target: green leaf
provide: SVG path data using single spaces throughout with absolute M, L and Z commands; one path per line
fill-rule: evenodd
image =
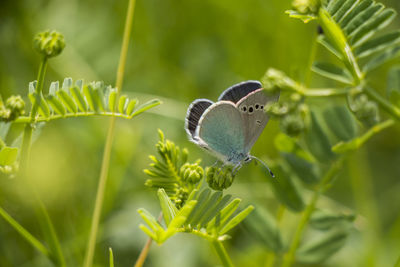
M 121 95 L 119 99 L 118 108 L 118 112 L 120 113 L 124 113 L 128 98 L 127 95 Z
M 353 82 L 351 75 L 347 70 L 336 65 L 329 63 L 319 62 L 315 62 L 312 66 L 312 71 L 313 71 L 325 77 L 344 83 L 348 84 L 352 84 Z
M 193 211 L 189 216 L 187 220 L 187 224 L 192 224 L 190 225 L 195 226 L 197 222 L 198 217 L 202 214 L 207 207 L 207 205 L 211 191 L 209 188 L 207 188 L 200 192 L 200 193 L 198 197 L 196 198 L 197 202 L 196 208 Z
M 49 95 L 46 97 L 47 101 L 55 112 L 61 115 L 65 115 L 66 113 L 66 111 L 62 103 L 58 100 L 56 96 L 52 95 Z
M 109 93 L 108 100 L 108 107 L 111 112 L 115 112 L 115 106 L 117 94 L 117 91 L 112 89 Z
M 348 232 L 341 229 L 330 232 L 326 234 L 322 237 L 318 238 L 307 243 L 302 247 L 298 250 L 296 258 L 298 261 L 303 263 L 308 264 L 320 263 L 326 260 L 342 248 L 345 244 L 348 234 Z
M 310 222 L 310 226 L 311 226 L 315 229 L 322 230 L 324 231 L 332 229 L 334 227 L 344 223 L 348 223 L 353 222 L 355 218 L 355 214 L 339 214 L 326 211 L 318 210 L 314 211 L 311 217 Z
M 378 67 L 383 64 L 390 60 L 391 60 L 400 55 L 400 45 L 397 45 L 392 48 L 388 50 L 383 51 L 383 52 L 378 54 L 370 59 L 363 67 L 363 72 L 367 73 Z
M 49 95 L 56 96 L 57 91 L 59 91 L 59 83 L 57 80 L 56 82 L 52 82 L 49 89 Z
M 40 94 L 39 98 L 40 96 L 39 110 L 38 110 L 41 116 L 48 118 L 50 115 L 50 109 L 48 104 L 44 98 L 42 94 Z M 34 97 L 35 101 L 37 101 L 37 95 L 35 92 Z
M 71 97 L 67 92 L 63 90 L 59 90 L 57 93 L 58 96 L 70 112 L 75 113 L 77 112 L 77 108 L 76 105 Z
M 250 205 L 238 214 L 235 216 L 224 225 L 219 232 L 219 235 L 222 235 L 226 233 L 237 225 L 242 221 L 254 210 L 254 206 Z
M 346 0 L 331 0 L 326 8 L 330 15 L 335 15 L 338 10 L 345 4 Z
M 294 10 L 286 10 L 285 13 L 289 15 L 289 17 L 302 20 L 305 23 L 307 23 L 313 20 L 316 20 L 317 18 L 317 16 L 313 14 L 303 14 L 298 12 Z
M 155 99 L 147 102 L 138 107 L 130 116 L 130 118 L 131 118 L 138 115 L 151 108 L 159 105 L 163 102 L 159 101 L 161 100 Z
M 396 65 L 389 70 L 387 84 L 387 96 L 391 102 L 395 105 L 400 107 L 400 65 Z
M 244 222 L 245 227 L 251 236 L 255 238 L 259 241 L 270 250 L 276 253 L 283 252 L 284 247 L 281 234 L 276 222 L 275 218 L 269 213 L 267 209 L 261 207 L 257 207 L 247 218 Z
M 134 99 L 130 100 L 127 106 L 125 113 L 129 116 L 131 116 L 133 113 L 134 109 L 136 106 L 138 102 L 138 100 L 137 99 Z
M 334 54 L 335 56 L 341 60 L 342 60 L 343 56 L 329 41 L 326 37 L 325 35 L 321 35 L 317 37 L 317 42 L 324 46 L 327 50 Z
M 109 251 L 109 265 L 110 267 L 114 267 L 114 258 L 112 249 L 110 246 Z
M 104 112 L 105 110 L 104 95 L 101 87 L 99 88 L 94 88 L 93 93 L 93 99 L 96 103 L 97 108 L 98 110 L 96 111 Z
M 396 31 L 394 32 L 388 33 L 378 37 L 372 39 L 366 42 L 354 50 L 355 54 L 358 58 L 366 57 L 372 54 L 386 49 L 390 47 L 400 43 L 400 31 Z
M 62 89 L 67 91 L 70 87 L 72 87 L 73 82 L 72 78 L 68 77 L 66 78 L 65 78 L 63 82 Z
M 345 2 L 338 6 L 339 8 L 336 12 L 332 13 L 331 14 L 334 20 L 336 21 L 340 21 L 343 17 L 351 8 L 357 1 L 358 0 L 346 0 Z M 337 5 L 343 1 L 335 1 L 338 3 L 334 3 Z M 337 8 L 337 6 L 334 7 Z
M 18 148 L 10 147 L 3 147 L 0 151 L 0 165 L 3 166 L 12 165 L 16 160 L 18 153 Z
M 298 157 L 294 154 L 288 153 L 282 153 L 283 157 L 290 167 L 295 175 L 301 180 L 305 183 L 309 184 L 313 184 L 319 181 L 320 174 L 317 165 L 313 164 L 310 162 L 302 158 Z
M 338 139 L 342 140 L 347 141 L 355 137 L 356 135 L 357 124 L 353 117 L 346 106 L 342 105 L 338 105 L 336 106 L 330 107 L 324 110 L 323 115 L 325 121 L 329 129 L 335 134 Z
M 181 227 L 185 224 L 188 218 L 189 214 L 191 214 L 193 210 L 196 206 L 197 202 L 196 200 L 190 200 L 192 201 L 187 201 L 185 204 L 179 211 L 170 223 L 167 229 L 163 235 L 162 241 L 164 241 L 176 233 L 179 229 Z
M 305 140 L 310 152 L 314 155 L 315 158 L 321 162 L 325 163 L 329 162 L 335 158 L 335 154 L 331 150 L 331 145 L 328 138 L 324 132 L 314 112 L 311 112 L 311 121 L 310 126 L 308 130 L 305 135 Z
M 237 198 L 233 200 L 219 212 L 218 213 L 208 224 L 207 228 L 207 232 L 211 233 L 214 232 L 213 229 L 220 229 L 218 228 L 222 226 L 225 221 L 229 220 L 228 219 L 238 207 L 238 206 L 241 201 L 241 200 Z M 224 222 L 220 220 L 224 219 Z
M 276 174 L 276 178 L 272 178 L 267 180 L 271 185 L 275 195 L 280 202 L 284 205 L 291 210 L 295 212 L 301 212 L 304 208 L 304 203 L 296 184 L 294 183 L 292 178 L 288 173 L 288 172 L 284 170 L 283 165 L 281 166 L 277 166 L 274 169 L 274 173 Z
M 89 105 L 89 109 L 93 111 L 97 111 L 98 109 L 97 102 L 94 98 L 94 94 L 93 90 L 95 89 L 93 87 L 90 83 L 89 85 L 85 85 L 83 88 L 83 93 L 85 97 L 87 102 Z
M 155 234 L 157 234 L 163 232 L 164 230 L 153 216 L 146 210 L 142 208 L 138 210 L 138 212 L 142 218 L 152 230 Z
M 222 210 L 229 201 L 231 197 L 231 195 L 224 195 L 226 196 L 222 197 L 222 192 L 216 192 L 212 195 L 216 198 L 218 198 L 218 199 L 212 207 L 210 207 L 208 211 L 203 215 L 201 220 L 199 221 L 199 225 L 204 226 Z
M 381 12 L 375 16 L 371 18 L 354 32 L 354 33 L 349 36 L 350 40 L 350 43 L 355 47 L 356 47 L 363 43 L 371 37 L 378 31 L 388 25 L 394 18 L 396 14 L 396 12 L 392 9 L 386 9 Z
M 292 153 L 301 158 L 306 160 L 310 162 L 316 162 L 316 161 L 312 155 L 301 147 L 298 143 L 296 139 L 289 136 L 283 133 L 279 133 L 275 138 L 274 141 L 275 147 L 281 152 Z
M 83 89 L 79 89 L 83 86 L 81 85 L 82 86 L 77 86 L 71 87 L 70 92 L 78 106 L 78 107 L 81 111 L 86 112 L 88 108 L 87 104 L 81 91 Z
M 349 23 L 343 28 L 346 35 L 349 35 L 353 33 L 358 29 L 372 17 L 384 8 L 384 6 L 380 3 L 371 2 L 373 3 L 370 5 L 361 12 L 357 13 L 359 14 L 353 14 L 355 15 Z
M 358 3 L 355 7 L 350 10 L 350 12 L 345 15 L 340 22 L 340 26 L 342 29 L 346 28 L 349 23 L 349 22 L 353 22 L 354 19 L 356 19 L 356 17 L 369 7 L 370 7 L 373 2 L 372 0 L 365 0 L 358 2 Z
M 171 221 L 176 215 L 178 212 L 177 208 L 175 206 L 169 198 L 163 188 L 160 188 L 157 193 L 160 203 L 161 208 L 163 213 L 163 215 L 166 225 L 169 225 Z

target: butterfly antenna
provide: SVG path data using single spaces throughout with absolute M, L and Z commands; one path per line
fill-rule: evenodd
M 254 156 L 251 156 L 251 159 L 255 159 L 255 160 L 263 165 L 269 172 L 271 176 L 271 177 L 275 178 L 275 175 L 274 174 L 266 164 L 265 162 L 264 162 L 260 159 Z

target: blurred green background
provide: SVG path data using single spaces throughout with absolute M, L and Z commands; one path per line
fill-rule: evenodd
M 143 186 L 147 176 L 141 171 L 149 165 L 148 154 L 154 154 L 158 128 L 162 129 L 167 137 L 181 147 L 189 148 L 191 161 L 201 157 L 204 164 L 212 164 L 216 160 L 188 141 L 183 126 L 187 107 L 195 98 L 208 98 L 215 101 L 224 89 L 240 81 L 260 78 L 269 66 L 280 69 L 293 78 L 302 82 L 307 72 L 310 52 L 317 28 L 316 23 L 304 24 L 285 15 L 284 11 L 290 8 L 290 1 L 270 0 L 203 0 L 183 1 L 161 0 L 137 0 L 134 23 L 123 88 L 123 92 L 143 102 L 154 97 L 161 99 L 164 104 L 130 121 L 118 120 L 110 173 L 95 261 L 98 266 L 106 266 L 108 259 L 108 246 L 113 248 L 117 266 L 132 266 L 147 238 L 138 227 L 141 220 L 136 210 L 143 206 L 154 214 L 159 212 L 158 201 L 154 192 Z M 15 93 L 26 96 L 29 82 L 36 79 L 40 57 L 32 50 L 32 39 L 35 33 L 47 29 L 54 29 L 64 34 L 67 45 L 62 55 L 50 61 L 45 88 L 53 81 L 69 77 L 87 81 L 102 80 L 107 84 L 114 85 L 122 37 L 127 1 L 62 0 L 2 0 L 0 11 L 0 88 L 3 99 Z M 81 266 L 88 235 L 108 122 L 107 118 L 78 118 L 51 122 L 45 126 L 33 147 L 31 177 L 50 212 L 70 266 Z M 372 217 L 380 235 L 379 266 L 392 266 L 400 251 L 400 129 L 397 125 L 376 136 L 355 154 L 349 157 L 346 166 L 325 200 L 332 200 L 360 215 L 361 219 L 356 221 L 356 229 L 342 250 L 321 266 L 364 266 L 359 264 L 368 252 L 368 222 L 362 219 L 371 209 L 379 212 Z M 195 237 L 182 234 L 168 241 L 162 246 L 153 245 L 145 266 L 216 266 L 220 261 L 205 241 Z M 42 236 L 34 214 L 31 191 L 16 178 L 0 177 L 0 204 L 37 237 Z M 41 256 L 6 223 L 0 219 L 0 266 L 52 266 Z M 260 170 L 252 164 L 239 171 L 234 185 L 227 191 L 252 203 L 258 203 L 272 209 L 276 209 L 276 202 Z M 265 249 L 240 229 L 233 234 L 228 250 L 237 266 L 261 266 L 267 256 Z M 279 156 L 273 145 L 273 138 L 279 132 L 278 121 L 271 121 L 252 150 L 254 155 L 272 159 Z M 356 187 L 350 185 L 349 175 L 370 176 L 373 182 L 370 199 L 376 207 L 355 204 Z M 373 72 L 369 81 L 383 93 L 386 87 L 386 75 L 388 68 L 397 62 L 393 61 Z M 326 80 L 312 74 L 312 86 L 327 86 Z M 381 1 L 388 6 L 400 11 L 400 1 Z M 322 47 L 317 48 L 317 58 L 330 58 Z M 398 16 L 389 28 L 400 28 Z M 326 104 L 325 100 L 312 102 L 317 107 Z M 288 218 L 295 216 L 288 211 Z

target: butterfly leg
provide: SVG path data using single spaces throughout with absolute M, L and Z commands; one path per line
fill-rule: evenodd
M 236 164 L 232 170 L 232 176 L 235 176 L 239 170 L 242 166 L 242 162 L 238 162 L 240 163 Z

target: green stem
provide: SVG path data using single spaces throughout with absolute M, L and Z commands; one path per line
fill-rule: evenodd
M 317 49 L 317 41 L 318 33 L 316 29 L 316 27 L 312 35 L 312 45 L 308 61 L 304 84 L 308 87 L 310 86 L 311 76 L 312 73 L 311 68 L 315 58 Z
M 281 267 L 291 267 L 295 259 L 295 254 L 297 249 L 299 245 L 305 228 L 308 223 L 313 211 L 314 211 L 317 202 L 320 196 L 328 187 L 338 172 L 341 168 L 343 162 L 343 158 L 340 158 L 337 162 L 333 163 L 331 167 L 325 175 L 321 181 L 317 188 L 314 192 L 312 197 L 310 201 L 302 215 L 299 223 L 296 230 L 289 249 L 288 253 L 286 254 Z
M 397 261 L 394 266 L 395 267 L 400 267 L 400 255 Z
M 22 144 L 21 149 L 21 169 L 23 173 L 27 172 L 31 146 L 33 126 L 32 124 L 35 122 L 35 118 L 40 104 L 44 80 L 48 62 L 47 57 L 43 57 L 43 58 L 40 64 L 38 76 L 37 80 L 36 93 L 36 100 L 33 104 L 30 114 L 30 121 L 25 124 Z
M 96 242 L 101 213 L 104 197 L 110 162 L 111 152 L 113 141 L 116 117 L 111 117 L 106 140 L 103 156 L 101 169 L 97 191 L 96 196 L 95 206 L 93 214 L 89 238 L 84 263 L 84 267 L 90 267 L 92 266 Z M 123 38 L 122 45 L 116 78 L 117 98 L 120 93 L 122 86 L 126 62 L 133 19 L 135 3 L 135 0 L 129 0 Z
M 301 92 L 301 94 L 307 97 L 324 97 L 337 96 L 346 95 L 349 93 L 349 89 L 346 88 L 342 89 L 336 88 L 332 89 L 330 88 L 320 89 L 316 88 L 318 89 L 303 89 Z
M 215 240 L 211 242 L 211 243 L 216 251 L 224 267 L 232 267 L 234 266 L 222 243 L 222 242 Z
M 50 253 L 46 247 L 37 239 L 32 235 L 21 225 L 7 213 L 4 209 L 0 207 L 0 216 L 8 223 L 29 243 L 40 252 L 47 257 L 49 257 Z
M 369 97 L 377 102 L 381 107 L 383 109 L 393 116 L 396 120 L 400 120 L 400 109 L 393 105 L 388 101 L 377 93 L 374 89 L 367 87 L 366 88 L 365 86 L 364 91 Z

